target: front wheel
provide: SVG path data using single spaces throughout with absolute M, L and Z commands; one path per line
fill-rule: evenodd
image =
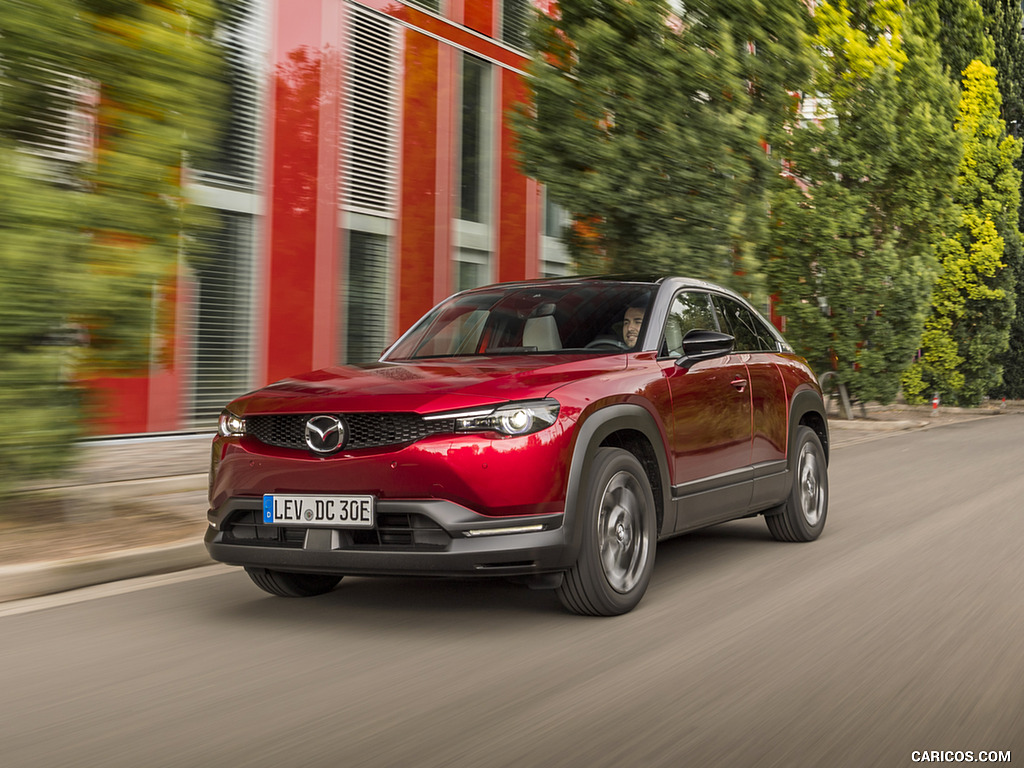
M 792 486 L 788 500 L 778 508 L 765 513 L 765 520 L 771 536 L 778 541 L 805 542 L 817 539 L 824 528 L 828 505 L 828 487 L 827 466 L 823 449 L 816 433 L 808 427 L 800 426 L 797 433 L 792 470 L 794 474 Z
M 261 568 L 252 568 L 246 567 L 245 571 L 256 586 L 270 594 L 281 597 L 310 597 L 325 594 L 333 590 L 341 580 L 341 576 L 317 574 L 295 573 L 278 571 Z
M 581 549 L 576 562 L 566 573 L 557 593 L 561 602 L 568 610 L 581 615 L 619 615 L 632 610 L 639 602 L 647 588 L 652 574 L 657 536 L 657 519 L 653 494 L 647 475 L 637 458 L 627 451 L 616 448 L 601 448 L 596 453 L 589 471 L 580 509 L 580 523 L 583 527 Z

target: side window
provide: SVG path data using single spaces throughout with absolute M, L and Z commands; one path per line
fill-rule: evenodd
M 775 338 L 758 317 L 751 312 L 748 308 L 729 298 L 716 295 L 713 300 L 720 317 L 724 331 L 734 336 L 736 341 L 734 347 L 735 351 L 778 351 L 778 344 Z
M 676 294 L 667 317 L 661 352 L 662 356 L 677 357 L 682 356 L 682 340 L 688 332 L 695 329 L 714 331 L 718 329 L 709 294 L 695 291 L 686 291 Z

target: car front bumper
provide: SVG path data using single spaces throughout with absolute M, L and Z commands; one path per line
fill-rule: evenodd
M 379 500 L 375 529 L 362 530 L 265 525 L 260 522 L 262 503 L 260 498 L 233 498 L 219 509 L 208 512 L 209 526 L 204 540 L 212 558 L 225 564 L 293 572 L 351 575 L 516 576 L 559 572 L 571 566 L 576 556 L 562 514 L 501 518 L 485 517 L 455 503 L 442 500 Z

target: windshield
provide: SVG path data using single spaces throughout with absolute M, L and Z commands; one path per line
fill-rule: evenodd
M 492 288 L 455 296 L 430 312 L 388 353 L 387 360 L 408 360 L 430 358 L 514 354 L 613 353 L 632 348 L 637 343 L 655 285 L 642 283 L 588 282 Z

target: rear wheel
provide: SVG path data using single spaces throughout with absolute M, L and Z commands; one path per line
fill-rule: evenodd
M 253 582 L 261 589 L 273 595 L 281 597 L 310 597 L 325 594 L 333 590 L 341 580 L 342 576 L 285 572 L 259 568 L 250 568 L 246 567 L 245 571 Z
M 590 469 L 581 507 L 582 543 L 577 561 L 567 572 L 557 592 L 562 604 L 569 610 L 580 615 L 618 615 L 628 612 L 638 604 L 648 586 L 653 568 L 657 533 L 656 509 L 650 483 L 639 461 L 630 452 L 616 448 L 602 448 L 597 451 Z
M 827 467 L 824 452 L 817 434 L 808 427 L 799 425 L 795 445 L 793 470 L 793 483 L 789 497 L 783 505 L 765 514 L 765 520 L 770 533 L 777 541 L 804 542 L 817 539 L 824 528 L 828 504 L 828 486 Z

